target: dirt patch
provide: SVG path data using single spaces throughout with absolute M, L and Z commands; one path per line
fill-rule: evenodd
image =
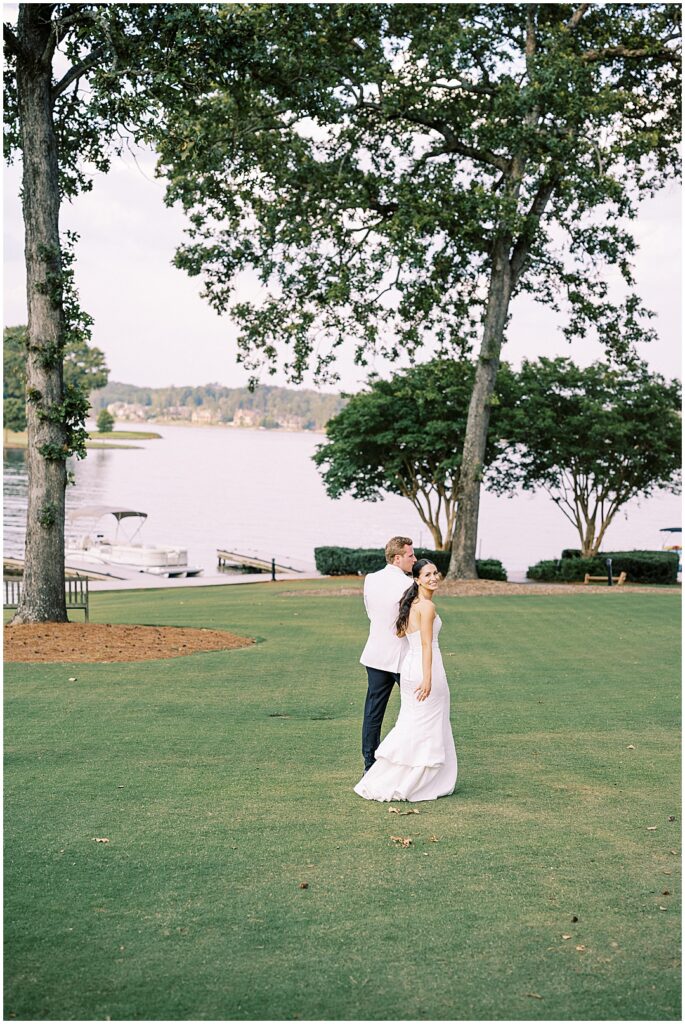
M 4 627 L 4 658 L 6 662 L 98 662 L 141 661 L 178 657 L 200 652 L 230 650 L 254 645 L 254 640 L 222 631 L 205 629 L 128 625 L 73 623 L 43 623 L 8 626 Z
M 448 596 L 463 597 L 511 595 L 520 596 L 585 594 L 598 592 L 616 594 L 629 592 L 652 593 L 668 591 L 680 594 L 681 586 L 644 586 L 627 584 L 610 588 L 604 585 L 533 583 L 515 583 L 487 580 L 472 580 L 446 581 L 442 580 L 437 596 Z M 282 592 L 281 596 L 307 596 L 334 597 L 361 594 L 363 587 L 363 577 L 341 577 L 341 585 L 337 587 L 332 586 L 320 587 L 303 585 L 291 590 Z

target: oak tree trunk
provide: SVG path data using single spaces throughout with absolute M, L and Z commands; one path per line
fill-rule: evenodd
M 511 270 L 509 259 L 509 240 L 500 237 L 495 244 L 481 347 L 476 368 L 475 379 L 468 412 L 459 482 L 456 526 L 448 575 L 450 579 L 477 579 L 476 552 L 481 481 L 491 407 L 491 398 L 494 393 L 505 326 L 512 291 Z
M 24 581 L 20 605 L 12 622 L 67 621 L 64 584 L 64 529 L 66 473 L 66 431 L 59 411 L 64 399 L 63 374 L 64 323 L 60 272 L 59 207 L 60 203 L 56 139 L 53 125 L 51 19 L 53 4 L 21 4 L 16 32 L 20 50 L 17 60 L 17 81 L 23 156 L 23 203 L 27 281 L 28 327 L 26 378 L 28 446 L 27 450 L 28 496 Z

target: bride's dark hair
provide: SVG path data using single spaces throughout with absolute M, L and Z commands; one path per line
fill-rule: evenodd
M 416 561 L 412 568 L 413 583 L 405 592 L 402 596 L 399 603 L 399 613 L 396 623 L 396 632 L 398 636 L 404 636 L 409 617 L 412 604 L 416 600 L 419 591 L 418 584 L 418 577 L 423 568 L 427 565 L 435 565 L 431 560 L 424 558 Z

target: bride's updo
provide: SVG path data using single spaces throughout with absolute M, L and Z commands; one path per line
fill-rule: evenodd
M 412 604 L 418 596 L 419 591 L 418 582 L 418 577 L 425 566 L 435 564 L 429 559 L 424 558 L 416 561 L 412 568 L 412 574 L 413 580 L 412 584 L 405 592 L 402 596 L 399 603 L 399 613 L 396 623 L 396 632 L 398 636 L 404 636 L 405 634 Z

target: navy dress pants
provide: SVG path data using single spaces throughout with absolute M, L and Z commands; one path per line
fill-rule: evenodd
M 400 674 L 377 669 L 366 666 L 368 686 L 365 704 L 362 731 L 362 752 L 366 771 L 375 763 L 375 752 L 381 741 L 381 727 L 389 698 L 395 684 L 399 685 Z

